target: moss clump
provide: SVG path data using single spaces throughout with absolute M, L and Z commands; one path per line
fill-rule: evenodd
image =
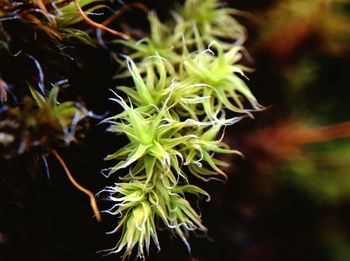
M 127 55 L 123 57 L 121 62 L 123 70 L 118 76 L 127 78 L 133 81 L 135 87 L 118 87 L 119 91 L 126 95 L 126 100 L 117 94 L 111 99 L 124 108 L 122 112 L 105 120 L 111 124 L 109 131 L 127 136 L 129 143 L 105 159 L 120 161 L 112 167 L 103 171 L 109 177 L 122 169 L 129 169 L 128 174 L 119 177 L 120 181 L 102 191 L 111 195 L 107 198 L 116 204 L 106 212 L 115 215 L 121 215 L 119 224 L 112 232 L 123 231 L 120 240 L 114 248 L 106 250 L 108 254 L 121 252 L 124 248 L 124 258 L 130 255 L 134 247 L 138 248 L 137 256 L 143 258 L 149 251 L 151 238 L 160 249 L 156 230 L 158 221 L 165 224 L 173 234 L 178 235 L 190 250 L 187 240 L 190 231 L 197 230 L 207 232 L 200 216 L 192 207 L 185 195 L 209 196 L 204 190 L 190 183 L 191 176 L 207 181 L 217 176 L 227 178 L 223 170 L 227 163 L 213 157 L 214 153 L 229 154 L 241 154 L 237 151 L 231 149 L 218 136 L 224 127 L 238 122 L 242 117 L 251 116 L 251 112 L 262 109 L 243 80 L 245 67 L 238 64 L 242 54 L 243 47 L 238 44 L 245 36 L 244 28 L 230 15 L 235 11 L 222 7 L 218 1 L 188 1 L 173 14 L 174 20 L 163 24 L 154 13 L 150 13 L 149 20 L 151 28 L 149 36 L 137 41 L 117 41 L 126 47 Z M 228 117 L 226 111 L 231 111 Z

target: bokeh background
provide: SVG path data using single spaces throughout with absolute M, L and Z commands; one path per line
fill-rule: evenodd
M 266 110 L 254 113 L 255 119 L 245 119 L 226 130 L 226 142 L 243 153 L 245 158 L 225 158 L 232 166 L 225 171 L 230 175 L 226 183 L 220 182 L 200 183 L 212 196 L 212 202 L 198 202 L 204 224 L 209 231 L 207 236 L 192 234 L 189 241 L 193 251 L 189 255 L 180 240 L 170 236 L 166 230 L 160 230 L 161 252 L 151 251 L 149 260 L 185 261 L 190 260 L 206 261 L 323 260 L 345 261 L 350 260 L 350 37 L 350 0 L 232 0 L 225 3 L 244 12 L 236 18 L 247 28 L 249 36 L 246 43 L 247 52 L 242 61 L 255 71 L 249 74 L 249 86 Z M 103 214 L 103 223 L 97 223 L 93 218 L 87 198 L 69 183 L 60 166 L 54 158 L 48 158 L 50 177 L 46 176 L 37 159 L 24 155 L 11 162 L 0 160 L 0 260 L 119 260 L 117 255 L 103 257 L 96 251 L 114 246 L 118 240 L 117 235 L 105 235 L 116 223 L 115 218 Z M 98 114 L 117 111 L 114 104 L 108 101 L 109 90 L 118 84 L 112 79 L 116 72 L 117 65 L 105 49 L 81 45 L 69 51 L 78 64 L 66 59 L 57 58 L 52 50 L 47 50 L 47 38 L 23 42 L 23 24 L 12 22 L 6 25 L 13 28 L 16 43 L 30 53 L 34 53 L 44 68 L 55 68 L 55 75 L 47 75 L 47 80 L 61 74 L 67 75 L 74 90 L 65 94 L 85 101 L 86 107 Z M 106 154 L 125 144 L 125 137 L 116 137 L 104 131 L 105 126 L 92 121 L 89 134 L 78 144 L 60 152 L 77 180 L 96 193 L 106 185 L 106 178 L 99 173 L 105 164 L 102 160 Z M 1 60 L 1 71 L 7 82 L 21 85 L 20 79 L 29 78 L 33 73 L 24 61 Z M 170 7 L 177 1 L 142 1 L 162 17 L 169 16 Z M 145 30 L 146 18 L 136 11 L 124 17 L 118 22 Z M 109 206 L 106 202 L 99 201 L 101 208 Z

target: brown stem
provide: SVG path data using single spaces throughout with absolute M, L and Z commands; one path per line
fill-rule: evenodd
M 149 9 L 144 4 L 137 2 L 136 3 L 132 3 L 125 5 L 111 16 L 102 23 L 102 24 L 106 26 L 121 15 L 126 11 L 134 7 L 134 8 L 138 8 L 143 11 L 147 14 L 149 11 Z
M 105 25 L 95 22 L 88 17 L 84 12 L 79 4 L 78 0 L 74 0 L 74 2 L 80 14 L 85 21 L 96 28 L 106 31 L 118 37 L 120 37 L 126 40 L 130 39 L 128 38 L 130 37 L 123 33 L 112 29 L 105 26 Z
M 51 150 L 52 153 L 56 158 L 59 162 L 63 168 L 67 176 L 70 181 L 76 188 L 84 193 L 89 196 L 90 200 L 90 204 L 93 211 L 96 217 L 97 221 L 101 222 L 101 217 L 95 198 L 94 194 L 89 190 L 80 185 L 73 177 L 67 166 L 62 158 L 58 153 L 56 150 Z

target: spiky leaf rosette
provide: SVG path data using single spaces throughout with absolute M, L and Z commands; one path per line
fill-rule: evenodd
M 144 113 L 155 113 L 155 108 L 159 107 L 164 100 L 168 99 L 169 107 L 168 112 L 174 119 L 187 118 L 200 122 L 215 121 L 225 125 L 236 123 L 236 119 L 219 119 L 221 114 L 227 109 L 235 113 L 251 115 L 251 111 L 255 111 L 262 108 L 257 101 L 242 78 L 246 77 L 244 73 L 247 68 L 238 64 L 241 57 L 240 47 L 232 48 L 230 51 L 224 52 L 219 44 L 215 42 L 211 44 L 210 48 L 200 53 L 194 53 L 184 57 L 182 63 L 177 70 L 173 67 L 171 63 L 164 58 L 159 56 L 149 57 L 145 73 L 140 72 L 138 67 L 130 57 L 125 56 L 126 62 L 135 87 L 119 87 L 118 89 L 128 95 L 135 106 L 142 109 Z M 244 103 L 250 103 L 251 109 L 245 108 Z M 218 53 L 216 54 L 211 50 L 213 49 Z
M 203 100 L 202 104 L 205 112 L 210 119 L 215 119 L 218 112 L 222 111 L 223 108 L 238 113 L 249 113 L 249 109 L 245 109 L 244 102 L 247 101 L 250 103 L 254 111 L 258 110 L 262 108 L 241 77 L 245 77 L 244 72 L 247 68 L 237 63 L 241 58 L 240 46 L 234 47 L 225 52 L 220 44 L 213 42 L 206 51 L 198 53 L 193 53 L 184 59 L 182 73 L 179 78 L 192 83 L 202 84 L 199 95 L 208 98 Z
M 138 162 L 132 173 L 139 173 L 146 174 L 148 183 L 151 179 L 152 173 L 142 172 L 147 165 L 144 159 L 148 160 L 153 157 L 154 161 L 150 167 L 152 170 L 155 164 L 160 164 L 167 173 L 171 169 L 175 170 L 178 175 L 185 177 L 180 165 L 179 158 L 181 162 L 186 158 L 185 165 L 197 164 L 204 158 L 216 172 L 223 174 L 208 155 L 213 152 L 228 153 L 236 153 L 236 151 L 229 150 L 225 144 L 219 140 L 215 140 L 221 128 L 225 124 L 232 124 L 239 120 L 239 117 L 231 119 L 215 119 L 215 121 L 199 122 L 197 118 L 193 119 L 190 118 L 184 119 L 177 112 L 177 99 L 180 99 L 180 93 L 175 93 L 177 84 L 173 84 L 170 80 L 164 81 L 169 83 L 168 87 L 162 87 L 164 92 L 150 92 L 156 88 L 148 86 L 155 81 L 144 81 L 138 71 L 131 59 L 129 68 L 133 76 L 136 87 L 135 90 L 123 88 L 125 92 L 131 94 L 136 106 L 127 104 L 119 95 L 115 94 L 117 98 L 110 98 L 123 107 L 124 111 L 117 115 L 108 118 L 104 121 L 111 123 L 110 131 L 124 134 L 128 137 L 129 142 L 126 146 L 114 153 L 106 157 L 107 160 L 113 160 L 117 159 L 122 160 L 117 164 L 108 170 L 108 176 L 121 169 L 131 166 L 133 163 Z M 164 91 L 168 95 L 165 100 Z M 174 176 L 171 180 L 175 183 Z M 211 117 L 205 116 L 206 120 Z M 154 102 L 160 100 L 159 104 Z M 194 116 L 197 111 L 193 111 Z M 199 87 L 204 88 L 200 84 Z
M 109 254 L 117 253 L 121 251 L 125 248 L 124 257 L 130 256 L 134 247 L 138 249 L 137 257 L 144 257 L 146 252 L 148 253 L 152 239 L 159 251 L 160 247 L 156 229 L 156 220 L 161 220 L 172 232 L 180 237 L 189 249 L 190 248 L 186 238 L 189 232 L 193 230 L 200 230 L 205 232 L 206 228 L 202 225 L 200 215 L 193 209 L 185 198 L 184 193 L 209 196 L 206 192 L 195 186 L 189 185 L 170 187 L 165 186 L 163 178 L 159 169 L 153 173 L 155 177 L 152 186 L 146 187 L 142 182 L 138 181 L 123 183 L 116 183 L 114 186 L 108 187 L 103 191 L 110 193 L 108 199 L 116 203 L 111 209 L 106 211 L 113 215 L 118 215 L 121 217 L 118 225 L 114 230 L 108 233 L 116 233 L 121 230 L 121 237 L 118 243 L 114 248 L 103 251 Z
M 151 56 L 160 56 L 166 59 L 173 65 L 177 65 L 183 62 L 184 56 L 188 56 L 188 51 L 195 51 L 199 49 L 203 49 L 214 41 L 219 43 L 222 48 L 226 50 L 230 49 L 234 46 L 243 44 L 246 38 L 245 28 L 239 24 L 237 20 L 233 18 L 233 15 L 241 13 L 237 10 L 229 8 L 225 8 L 218 0 L 186 0 L 183 6 L 179 6 L 176 11 L 171 12 L 173 19 L 169 20 L 165 23 L 162 23 L 154 12 L 150 12 L 148 18 L 150 26 L 150 35 L 137 41 L 132 40 L 118 40 L 114 42 L 121 43 L 130 50 L 130 57 L 135 60 L 140 71 L 144 72 L 149 64 L 148 59 Z M 128 71 L 123 71 L 117 76 L 129 76 Z
M 219 0 L 186 0 L 183 6 L 179 6 L 176 16 L 179 24 L 180 21 L 185 24 L 185 36 L 190 42 L 198 36 L 194 36 L 197 30 L 202 40 L 202 44 L 206 45 L 213 41 L 218 41 L 224 48 L 230 48 L 233 46 L 228 42 L 233 41 L 244 42 L 246 37 L 246 30 L 232 15 L 242 13 L 237 10 L 225 7 Z M 223 42 L 219 39 L 225 40 Z
M 202 96 L 203 84 L 192 83 L 189 81 L 179 81 L 180 78 L 172 64 L 164 58 L 159 56 L 150 57 L 146 65 L 147 69 L 144 73 L 141 73 L 137 65 L 131 58 L 126 56 L 125 57 L 130 74 L 134 83 L 135 88 L 127 87 L 119 87 L 118 89 L 127 94 L 131 101 L 138 109 L 142 108 L 143 112 L 150 114 L 155 113 L 157 108 L 161 106 L 164 101 L 168 98 L 169 109 L 168 107 L 167 112 L 172 117 L 178 120 L 182 117 L 186 117 L 190 119 L 194 119 L 198 120 L 198 116 L 203 115 L 203 112 L 196 110 L 196 106 L 208 98 Z
M 148 57 L 156 55 L 163 57 L 170 61 L 174 64 L 175 63 L 181 62 L 181 56 L 179 53 L 182 47 L 181 43 L 183 35 L 183 29 L 181 25 L 176 27 L 172 30 L 173 26 L 171 26 L 161 23 L 156 13 L 150 12 L 148 15 L 148 19 L 150 26 L 150 35 L 138 41 L 130 40 L 116 40 L 115 43 L 121 43 L 132 50 L 130 57 L 135 60 L 140 61 L 140 63 L 144 62 L 147 64 Z M 145 70 L 146 66 L 140 67 L 139 65 L 139 69 Z

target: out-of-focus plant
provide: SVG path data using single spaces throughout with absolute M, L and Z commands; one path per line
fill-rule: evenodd
M 290 159 L 285 159 L 285 163 L 281 166 L 285 173 L 284 177 L 290 182 L 309 193 L 316 201 L 332 203 L 337 202 L 350 196 L 350 183 L 347 170 L 349 166 L 348 161 L 350 150 L 349 142 L 350 132 L 350 125 L 348 122 L 315 128 L 306 129 L 302 132 L 298 139 L 302 147 L 299 148 L 299 155 Z
M 85 31 L 75 28 L 74 26 L 79 23 L 84 22 L 97 29 L 106 31 L 118 37 L 129 39 L 126 35 L 110 28 L 89 18 L 88 14 L 92 14 L 98 10 L 102 10 L 107 8 L 107 5 L 101 0 L 69 0 L 69 1 L 53 0 L 47 1 L 39 0 L 33 1 L 18 2 L 6 1 L 0 7 L 0 21 L 17 20 L 21 20 L 33 25 L 37 29 L 43 31 L 53 38 L 60 41 L 70 39 L 78 39 L 88 44 L 93 44 L 93 42 Z
M 271 10 L 262 14 L 260 18 L 261 23 L 260 42 L 258 45 L 263 45 L 278 55 L 289 55 L 305 41 L 311 37 L 318 40 L 313 42 L 324 52 L 332 54 L 341 54 L 348 50 L 348 42 L 350 38 L 349 19 L 347 12 L 350 2 L 346 0 L 315 0 L 305 1 L 299 0 L 295 1 L 291 0 L 285 1 L 277 1 Z
M 258 129 L 252 136 L 248 135 L 246 146 L 253 146 L 249 148 L 242 149 L 245 154 L 263 150 L 265 156 L 250 158 L 252 165 L 256 164 L 261 173 L 271 173 L 280 172 L 276 166 L 283 168 L 287 165 L 290 179 L 302 177 L 313 177 L 316 185 L 318 162 L 318 157 L 324 157 L 334 168 L 334 177 L 338 174 L 342 177 L 342 169 L 346 168 L 346 162 L 333 162 L 331 150 L 322 152 L 322 149 L 317 150 L 316 148 L 326 148 L 330 144 L 340 144 L 332 141 L 341 138 L 348 137 L 349 133 L 346 123 L 330 124 L 339 121 L 336 116 L 341 115 L 340 119 L 348 120 L 344 112 L 335 113 L 341 106 L 338 96 L 332 101 L 333 97 L 319 93 L 317 97 L 327 97 L 318 105 L 313 90 L 319 91 L 320 86 L 327 85 L 327 92 L 337 93 L 336 88 L 343 88 L 341 81 L 330 80 L 326 82 L 319 79 L 329 79 L 330 76 L 324 76 L 322 60 L 331 58 L 333 62 L 341 57 L 347 56 L 350 39 L 349 22 L 349 1 L 326 0 L 288 1 L 273 1 L 270 7 L 259 14 L 254 15 L 259 27 L 258 38 L 253 47 L 255 51 L 263 53 L 267 51 L 274 56 L 272 66 L 281 81 L 280 86 L 281 92 L 276 95 L 285 101 L 283 105 L 288 111 L 282 119 L 276 119 L 278 124 Z M 320 187 L 315 193 L 321 192 L 321 186 L 313 186 L 305 178 L 305 182 L 295 182 L 305 188 L 310 184 L 310 192 L 313 188 Z M 339 184 L 339 194 L 346 194 L 344 184 Z M 336 187 L 336 177 L 330 183 L 330 187 Z M 334 146 L 334 155 L 342 148 Z M 317 108 L 324 113 L 314 112 Z M 323 126 L 315 128 L 310 125 Z M 301 176 L 296 172 L 304 172 Z M 308 144 L 313 144 L 310 149 Z M 324 180 L 320 174 L 320 180 Z M 285 165 L 286 160 L 290 163 Z
M 34 147 L 39 147 L 45 151 L 49 151 L 52 146 L 56 146 L 60 144 L 68 144 L 75 139 L 75 134 L 77 123 L 85 117 L 85 113 L 75 106 L 74 102 L 66 102 L 59 104 L 57 102 L 58 87 L 56 85 L 50 92 L 47 100 L 38 92 L 31 88 L 33 98 L 27 97 L 25 98 L 23 106 L 12 107 L 2 112 L 1 131 L 2 134 L 12 140 L 12 142 L 2 142 L 3 148 L 12 152 L 10 153 L 2 153 L 2 156 L 11 157 L 27 152 Z
M 350 150 L 348 137 L 350 137 L 350 126 L 349 122 L 344 122 L 336 124 L 318 127 L 311 127 L 304 123 L 281 122 L 270 127 L 259 129 L 246 136 L 241 149 L 249 159 L 252 166 L 261 174 L 279 173 L 282 179 L 288 183 L 294 185 L 308 193 L 315 201 L 333 203 L 349 196 L 350 190 L 347 171 L 348 167 L 348 159 Z

